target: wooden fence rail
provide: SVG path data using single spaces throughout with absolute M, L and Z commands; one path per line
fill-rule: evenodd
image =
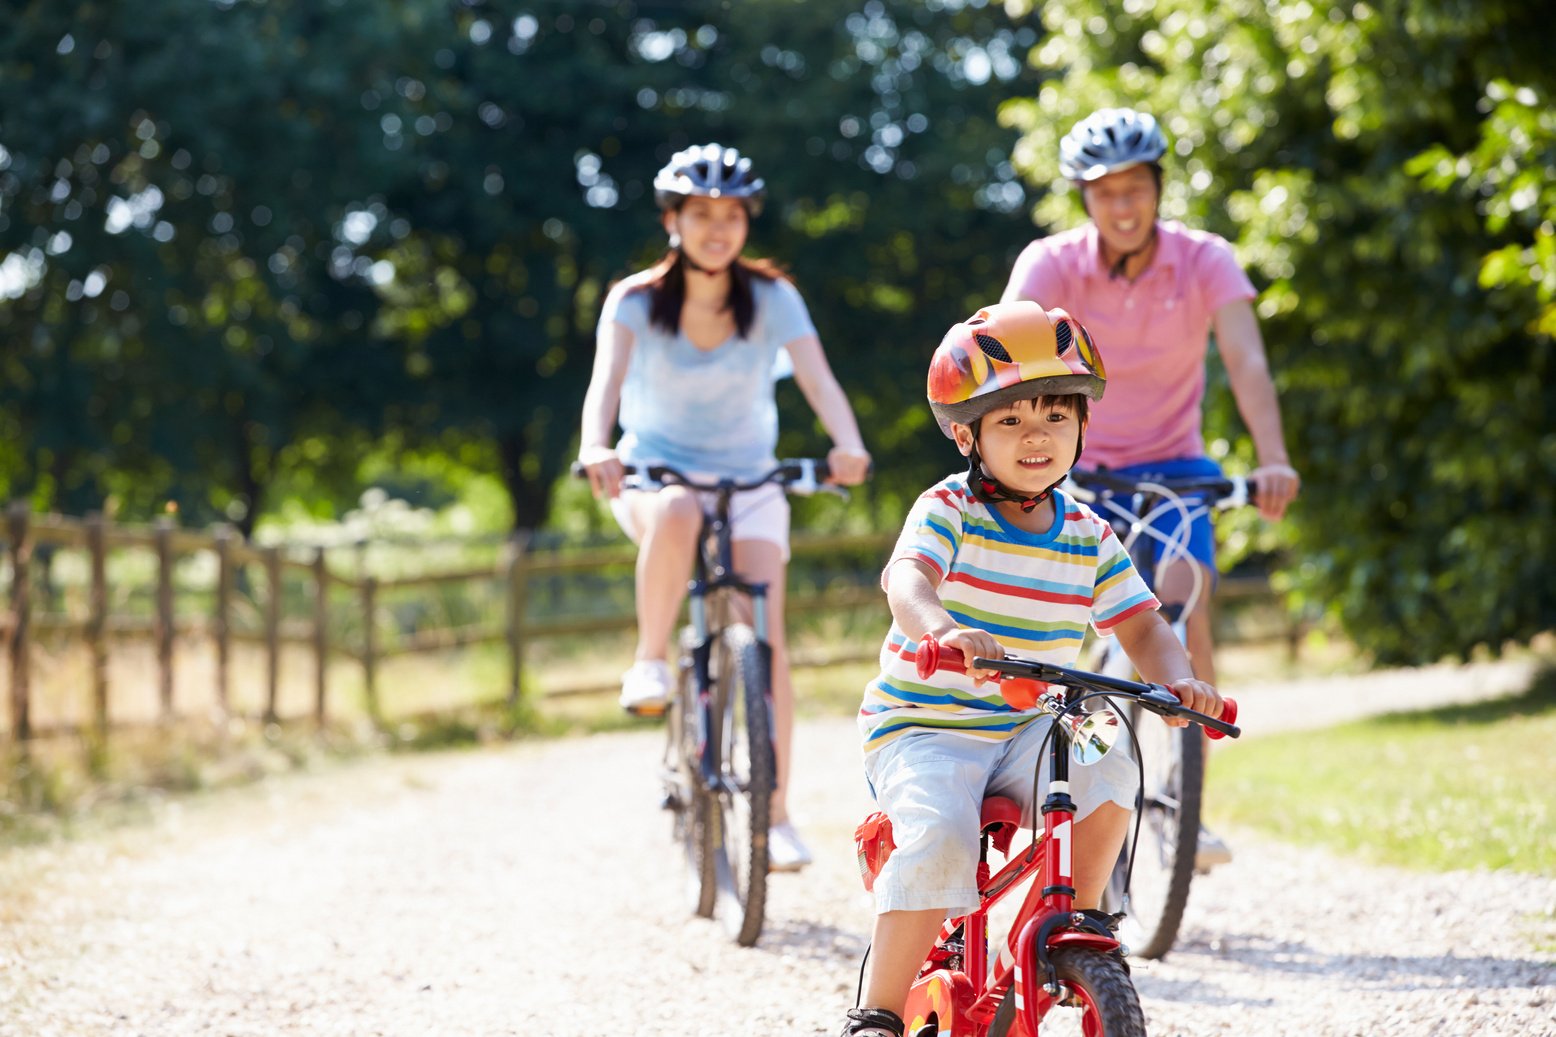
M 363 551 L 372 545 L 250 545 L 227 525 L 204 531 L 181 529 L 165 518 L 149 526 L 117 525 L 98 513 L 82 518 L 33 513 L 26 502 L 15 502 L 6 510 L 0 554 L 0 578 L 8 569 L 9 587 L 0 587 L 0 645 L 8 654 L 8 736 L 18 741 L 53 732 L 34 729 L 32 651 L 41 637 L 85 646 L 89 656 L 91 728 L 104 735 L 115 726 L 109 661 L 115 644 L 150 641 L 155 653 L 157 722 L 166 723 L 179 715 L 174 679 L 177 643 L 205 639 L 215 651 L 215 705 L 219 715 L 233 715 L 233 645 L 260 646 L 264 660 L 261 720 L 280 720 L 279 681 L 282 646 L 302 647 L 312 652 L 310 718 L 321 725 L 329 718 L 328 663 L 332 656 L 353 660 L 361 666 L 366 710 L 375 723 L 384 720 L 378 687 L 381 663 L 388 657 L 504 643 L 507 659 L 506 700 L 516 703 L 523 685 L 528 648 L 539 639 L 630 630 L 636 625 L 630 608 L 597 615 L 555 615 L 534 601 L 536 588 L 555 577 L 578 579 L 610 572 L 629 582 L 634 550 L 629 547 L 578 552 L 535 552 L 524 533 L 502 542 L 490 564 L 460 563 L 436 571 L 381 577 L 367 570 Z M 385 601 L 404 591 L 422 597 L 483 581 L 499 603 L 500 620 L 412 629 L 385 640 Z M 86 553 L 85 615 L 71 615 L 68 609 L 37 610 L 39 554 L 65 549 Z M 108 561 L 111 551 L 144 555 L 154 573 L 150 617 L 115 613 Z M 796 535 L 792 552 L 794 559 L 830 559 L 853 553 L 878 566 L 892 547 L 896 534 Z M 871 586 L 835 586 L 790 594 L 790 615 L 883 609 L 881 594 Z M 214 577 L 197 595 L 210 603 L 202 615 L 180 613 L 179 600 L 197 596 L 175 578 L 180 560 L 204 554 L 215 560 Z M 872 658 L 878 645 L 872 641 L 829 653 L 825 659 L 795 658 L 795 665 Z M 305 584 L 306 615 L 288 617 L 282 607 L 287 576 Z M 260 630 L 242 630 L 235 617 L 243 595 L 259 606 Z M 1218 595 L 1269 594 L 1266 584 L 1223 580 Z M 547 689 L 547 696 L 599 690 L 599 685 Z M 330 634 L 334 628 L 357 631 L 353 639 Z M 331 562 L 343 554 L 352 560 L 347 566 Z

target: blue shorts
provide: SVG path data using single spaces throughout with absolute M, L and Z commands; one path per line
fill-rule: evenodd
M 1133 479 L 1156 478 L 1220 478 L 1224 473 L 1215 461 L 1202 457 L 1166 460 L 1110 469 L 1109 474 Z M 1194 508 L 1186 545 L 1187 554 L 1210 572 L 1213 581 L 1216 575 L 1214 531 L 1209 508 Z M 1169 538 L 1175 539 L 1184 519 L 1178 508 L 1164 508 L 1150 523 L 1150 528 Z M 1141 538 L 1151 546 L 1153 560 L 1159 565 L 1168 546 L 1155 537 L 1142 533 Z M 1183 494 L 1185 501 L 1202 500 L 1199 494 Z M 1100 509 L 1098 514 L 1106 520 L 1114 517 Z M 1139 507 L 1138 497 L 1133 506 Z M 1079 476 L 1084 480 L 1084 471 Z

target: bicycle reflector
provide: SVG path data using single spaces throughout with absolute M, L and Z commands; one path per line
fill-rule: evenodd
M 868 815 L 856 829 L 855 835 L 857 858 L 862 880 L 866 891 L 873 891 L 874 881 L 895 847 L 890 818 L 883 812 L 875 811 Z

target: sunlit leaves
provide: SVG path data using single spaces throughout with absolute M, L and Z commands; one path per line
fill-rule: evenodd
M 1226 234 L 1261 289 L 1259 309 L 1304 490 L 1290 533 L 1289 578 L 1299 597 L 1339 618 L 1358 641 L 1386 659 L 1420 660 L 1526 636 L 1556 624 L 1556 598 L 1541 572 L 1552 568 L 1556 499 L 1549 476 L 1556 458 L 1556 373 L 1551 370 L 1556 297 L 1556 149 L 1549 56 L 1556 48 L 1552 22 L 1518 3 L 1453 4 L 1415 0 L 1382 8 L 1363 3 L 1170 0 L 1116 4 L 1062 0 L 1041 7 L 1049 32 L 1034 60 L 1057 75 L 1030 100 L 1007 105 L 1002 116 L 1023 132 L 1015 163 L 1037 185 L 1055 178 L 1058 139 L 1079 117 L 1103 105 L 1128 104 L 1157 113 L 1173 144 L 1162 211 Z M 1037 206 L 1038 219 L 1058 227 L 1082 218 L 1073 192 L 1055 192 Z M 1225 388 L 1213 395 L 1206 429 L 1242 442 Z

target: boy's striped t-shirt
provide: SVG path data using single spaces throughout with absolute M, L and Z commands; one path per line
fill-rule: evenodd
M 1159 607 L 1111 527 L 1084 505 L 1056 489 L 1052 495 L 1057 517 L 1048 532 L 1034 533 L 1016 528 L 993 507 L 974 500 L 962 475 L 952 475 L 927 491 L 915 503 L 881 579 L 884 588 L 897 561 L 913 558 L 940 576 L 938 591 L 942 604 L 959 625 L 988 631 L 1012 654 L 1068 666 L 1076 662 L 1088 625 L 1105 635 L 1130 615 Z M 930 727 L 970 737 L 995 740 L 1007 739 L 1039 712 L 1014 710 L 1005 703 L 993 681 L 978 687 L 967 676 L 941 670 L 919 679 L 914 659 L 917 646 L 894 622 L 881 649 L 881 674 L 866 687 L 859 721 L 868 754 L 910 729 Z

